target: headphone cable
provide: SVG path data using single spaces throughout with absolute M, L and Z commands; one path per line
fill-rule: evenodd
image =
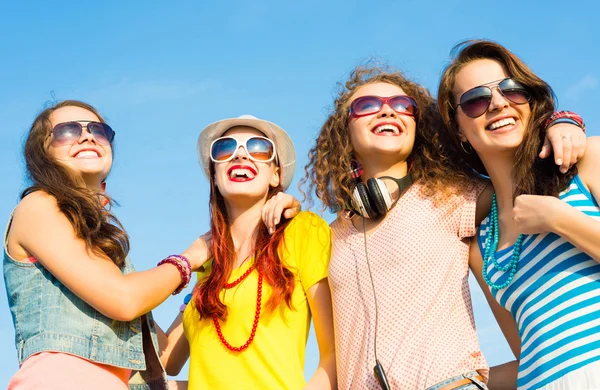
M 379 361 L 377 355 L 378 312 L 378 308 L 377 301 L 376 292 L 371 270 L 370 264 L 368 256 L 367 244 L 366 225 L 366 219 L 362 215 L 363 227 L 363 231 L 365 252 L 365 256 L 369 275 L 372 287 L 374 297 L 375 311 L 375 321 L 374 344 L 374 352 L 376 364 L 374 368 L 374 374 L 382 389 L 387 390 L 391 389 L 387 380 L 387 378 L 383 367 Z

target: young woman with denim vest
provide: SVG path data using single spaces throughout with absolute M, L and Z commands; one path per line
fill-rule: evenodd
M 275 205 L 279 194 L 291 184 L 295 166 L 295 151 L 291 140 L 285 131 L 274 123 L 248 116 L 214 122 L 202 131 L 198 140 L 199 159 L 210 182 L 211 229 L 213 258 L 200 270 L 191 301 L 167 332 L 168 344 L 161 355 L 168 374 L 176 374 L 190 357 L 189 389 L 322 389 L 336 389 L 335 359 L 331 299 L 327 278 L 327 269 L 331 251 L 330 230 L 325 221 L 313 213 L 301 212 L 291 221 L 285 221 L 270 233 L 261 220 L 265 204 Z M 321 359 L 318 368 L 307 383 L 304 377 L 304 356 L 312 316 Z
M 9 383 L 9 390 L 40 388 L 49 389 L 127 389 L 129 381 L 132 388 L 165 389 L 167 385 L 157 353 L 157 341 L 150 311 L 175 291 L 181 290 L 190 279 L 191 271 L 201 266 L 210 252 L 204 239 L 199 239 L 182 255 L 173 255 L 160 262 L 156 268 L 136 273 L 127 256 L 129 248 L 128 236 L 106 204 L 111 200 L 103 190 L 103 184 L 112 166 L 112 144 L 114 133 L 92 106 L 78 101 L 64 101 L 43 111 L 33 122 L 25 144 L 24 157 L 31 186 L 24 191 L 20 202 L 12 214 L 5 234 L 3 267 L 8 299 L 16 334 L 15 340 L 20 368 Z M 140 373 L 131 377 L 132 370 Z
M 311 188 L 330 211 L 338 213 L 338 218 L 331 224 L 333 244 L 329 275 L 333 301 L 338 381 L 340 389 L 454 389 L 484 389 L 489 368 L 479 347 L 475 329 L 468 283 L 468 243 L 491 200 L 491 195 L 484 182 L 466 177 L 449 160 L 438 133 L 441 125 L 439 113 L 428 91 L 397 72 L 371 68 L 357 68 L 341 87 L 332 112 L 326 120 L 309 155 L 306 180 L 311 180 Z M 552 127 L 550 138 L 560 140 L 561 131 L 584 139 L 581 129 L 571 124 L 570 128 Z M 492 369 L 492 381 L 500 377 L 505 366 Z
M 445 70 L 440 83 L 438 105 L 446 126 L 447 144 L 455 162 L 461 166 L 466 175 L 473 174 L 473 167 L 490 177 L 494 190 L 491 213 L 482 221 L 479 232 L 471 243 L 470 264 L 515 355 L 519 359 L 518 372 L 506 377 L 507 385 L 517 385 L 519 389 L 600 389 L 600 185 L 600 137 L 588 138 L 586 155 L 564 175 L 553 163 L 536 158 L 544 136 L 543 126 L 550 119 L 555 106 L 555 97 L 549 85 L 542 80 L 519 58 L 503 46 L 491 41 L 469 41 L 455 47 L 455 57 Z M 561 140 L 567 145 L 574 141 L 565 134 Z

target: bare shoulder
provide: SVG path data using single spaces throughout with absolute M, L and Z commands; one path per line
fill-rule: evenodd
M 10 234 L 13 238 L 22 234 L 27 235 L 31 233 L 32 226 L 37 225 L 44 225 L 48 224 L 55 225 L 58 220 L 62 224 L 67 219 L 60 211 L 56 199 L 51 195 L 43 191 L 36 191 L 29 194 L 22 199 L 17 206 L 14 213 Z
M 20 201 L 15 210 L 14 217 L 14 221 L 16 222 L 20 219 L 27 219 L 28 217 L 35 216 L 40 217 L 45 215 L 59 212 L 56 199 L 51 195 L 43 191 L 36 191 L 27 195 Z
M 598 169 L 600 166 L 600 137 L 588 137 L 587 141 L 585 153 L 581 160 L 577 164 L 577 170 L 583 182 L 590 187 L 598 187 L 600 175 L 598 175 Z
M 45 222 L 55 220 L 61 216 L 55 198 L 44 191 L 35 191 L 24 197 L 19 203 L 15 209 L 7 238 L 7 245 L 8 251 L 14 259 L 19 259 L 28 257 L 32 254 L 24 248 L 24 243 L 33 231 L 32 227 L 34 227 L 42 221 Z

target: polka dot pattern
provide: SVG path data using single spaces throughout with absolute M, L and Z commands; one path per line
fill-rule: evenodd
M 368 255 L 376 293 L 378 314 L 377 337 L 377 356 L 393 389 L 422 389 L 459 374 L 475 370 L 487 375 L 487 364 L 480 350 L 475 328 L 468 279 L 468 237 L 475 235 L 475 201 L 485 185 L 478 183 L 464 195 L 445 199 L 439 208 L 434 206 L 432 200 L 422 195 L 418 183 L 407 191 L 386 218 L 368 238 Z M 339 218 L 331 224 L 333 236 L 333 251 L 329 269 L 329 280 L 333 297 L 338 379 L 340 389 L 380 389 L 374 376 L 375 309 L 373 289 L 367 267 L 363 233 L 346 220 Z

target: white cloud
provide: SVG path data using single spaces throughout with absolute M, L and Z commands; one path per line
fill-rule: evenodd
M 576 99 L 588 91 L 595 89 L 598 86 L 599 82 L 597 78 L 594 75 L 588 74 L 575 84 L 570 86 L 567 90 L 566 96 L 571 99 Z

